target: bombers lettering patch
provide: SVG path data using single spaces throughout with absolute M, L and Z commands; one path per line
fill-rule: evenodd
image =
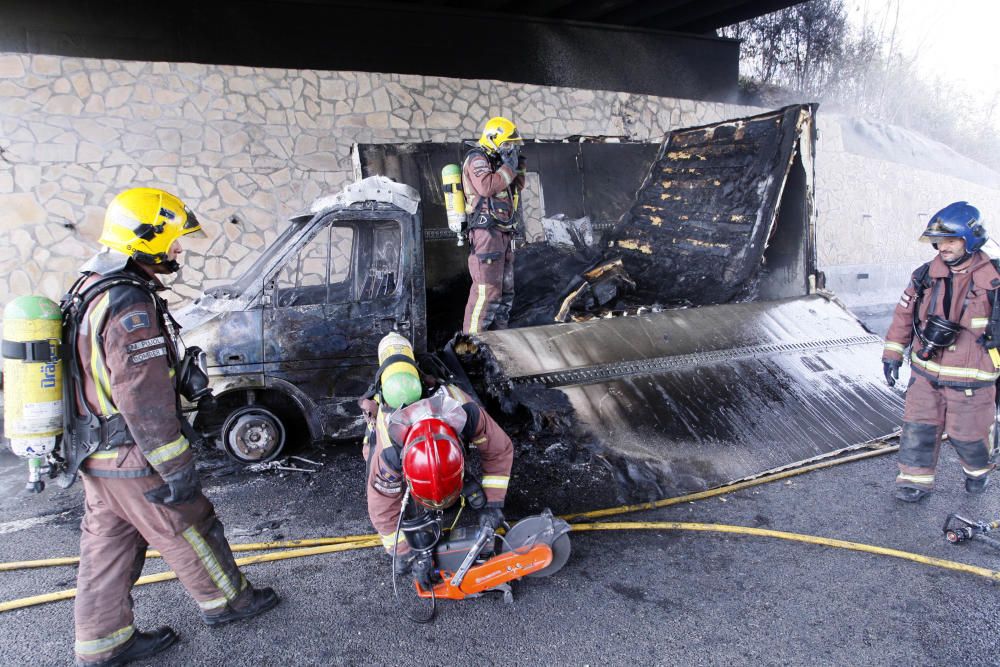
M 167 352 L 166 347 L 161 347 L 136 354 L 130 357 L 130 361 L 135 364 L 144 362 L 157 357 L 166 356 Z
M 149 314 L 144 311 L 133 311 L 123 316 L 120 320 L 121 324 L 125 328 L 127 332 L 131 333 L 141 328 L 148 328 L 150 325 Z
M 130 353 L 166 344 L 165 343 L 165 336 L 160 336 L 151 338 L 135 342 L 130 344 L 126 347 L 126 351 Z

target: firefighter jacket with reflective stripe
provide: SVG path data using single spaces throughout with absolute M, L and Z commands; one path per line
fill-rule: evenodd
M 930 262 L 918 312 L 918 327 L 923 328 L 929 314 L 960 322 L 961 327 L 952 345 L 939 351 L 927 361 L 919 359 L 916 353 L 922 346 L 913 331 L 913 310 L 917 302 L 919 269 L 915 273 L 895 308 L 893 319 L 887 334 L 882 360 L 902 360 L 906 348 L 912 346 L 910 353 L 911 371 L 925 377 L 939 385 L 963 388 L 972 388 L 992 385 L 998 377 L 998 372 L 984 346 L 977 341 L 986 331 L 991 312 L 991 291 L 1000 287 L 1000 276 L 988 257 L 983 252 L 975 252 L 967 268 L 960 272 L 954 272 L 937 256 Z M 947 288 L 949 273 L 951 277 L 951 288 Z M 950 301 L 945 308 L 950 293 Z
M 366 438 L 364 453 L 368 466 L 366 495 L 370 520 L 382 539 L 384 545 L 389 552 L 400 542 L 401 552 L 406 550 L 405 543 L 396 532 L 401 508 L 401 498 L 405 484 L 402 473 L 399 453 L 402 443 L 395 444 L 391 441 L 386 425 L 386 416 L 373 400 L 365 400 L 362 405 L 375 436 Z M 450 395 L 464 404 L 472 404 L 478 412 L 478 419 L 471 437 L 464 445 L 478 449 L 483 474 L 481 481 L 488 503 L 499 506 L 503 504 L 507 491 L 513 459 L 513 446 L 509 437 L 491 417 L 463 391 L 454 385 L 445 385 Z
M 470 227 L 477 226 L 475 218 L 484 215 L 499 225 L 506 226 L 512 224 L 514 212 L 514 195 L 523 189 L 525 181 L 525 173 L 522 167 L 515 172 L 506 166 L 495 167 L 484 151 L 480 149 L 469 151 L 463 164 L 462 176 Z
M 129 284 L 110 288 L 93 301 L 84 316 L 77 338 L 77 349 L 85 398 L 94 414 L 105 416 L 121 413 L 146 465 L 136 464 L 136 457 L 128 452 L 129 446 L 119 447 L 120 451 L 100 449 L 86 459 L 82 468 L 90 474 L 103 477 L 135 477 L 153 473 L 151 468 L 166 477 L 194 463 L 188 440 L 182 435 L 173 376 L 177 355 L 176 346 L 151 293 Z M 132 273 L 160 288 L 159 282 L 135 268 Z M 88 286 L 101 277 L 93 273 L 83 285 Z

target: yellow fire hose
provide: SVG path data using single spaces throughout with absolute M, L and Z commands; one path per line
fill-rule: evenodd
M 381 542 L 380 538 L 376 535 L 350 542 L 294 549 L 287 551 L 257 555 L 236 559 L 236 563 L 241 566 L 307 556 L 380 546 Z M 0 604 L 0 613 L 21 608 L 76 597 L 76 588 L 52 593 L 11 600 Z M 136 585 L 141 585 L 175 579 L 177 575 L 171 571 L 141 577 L 136 581 Z
M 774 530 L 732 525 L 662 521 L 664 522 L 612 522 L 585 524 L 573 524 L 570 530 L 577 531 L 622 530 L 682 530 L 726 533 L 776 538 L 893 557 L 933 566 L 978 575 L 1000 583 L 1000 571 L 893 549 L 842 540 Z
M 293 540 L 238 544 L 230 544 L 231 551 L 240 552 L 332 545 L 371 540 L 375 535 L 361 535 L 323 538 L 299 539 Z M 5 571 L 68 565 L 74 565 L 79 563 L 79 556 L 38 560 L 20 561 L 0 563 L 0 572 Z M 149 550 L 145 553 L 147 558 L 158 558 L 162 555 L 157 550 Z
M 683 530 L 725 533 L 774 538 L 893 557 L 1000 581 L 1000 571 L 903 551 L 854 542 L 775 530 L 733 525 L 660 521 L 656 522 L 616 522 L 573 524 L 572 531 L 635 530 Z M 639 511 L 651 510 L 721 495 L 817 470 L 897 451 L 899 446 L 889 446 L 770 475 L 702 492 L 644 503 L 566 515 L 566 520 L 604 517 Z M 377 534 L 230 545 L 234 552 L 280 548 L 289 550 L 235 559 L 239 566 L 379 546 L 382 542 Z M 17 599 L 0 604 L 0 613 L 12 610 L 75 597 L 76 588 L 63 591 Z M 75 564 L 79 561 L 78 556 L 43 560 L 0 563 L 0 571 Z M 136 586 L 177 578 L 172 571 L 140 577 Z M 160 556 L 156 551 L 150 551 L 147 556 Z

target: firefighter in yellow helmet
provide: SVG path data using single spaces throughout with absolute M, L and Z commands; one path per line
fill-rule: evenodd
M 472 284 L 463 322 L 463 331 L 474 334 L 491 328 L 502 329 L 507 327 L 514 295 L 514 269 L 512 245 L 519 195 L 525 184 L 525 159 L 519 152 L 524 142 L 513 122 L 504 117 L 494 117 L 487 122 L 478 143 L 466 156 L 462 166 L 463 189 L 465 193 L 470 253 L 468 263 Z
M 252 588 L 236 564 L 212 504 L 201 491 L 190 440 L 194 433 L 179 412 L 178 394 L 194 401 L 208 394 L 207 377 L 183 363 L 172 318 L 158 292 L 165 289 L 158 276 L 180 270 L 181 236 L 202 232 L 195 214 L 175 195 L 153 188 L 134 188 L 117 195 L 107 209 L 100 243 L 107 247 L 81 267 L 81 276 L 64 302 L 66 384 L 76 408 L 65 417 L 64 455 L 68 476 L 81 475 L 86 499 L 81 529 L 80 561 L 75 609 L 76 665 L 118 665 L 146 658 L 170 646 L 178 637 L 168 626 L 144 633 L 134 627 L 130 589 L 142 570 L 147 545 L 159 551 L 199 607 L 204 623 L 216 625 L 253 616 L 273 607 L 279 599 L 271 588 Z

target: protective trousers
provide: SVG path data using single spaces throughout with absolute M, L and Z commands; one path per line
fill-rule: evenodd
M 227 603 L 238 609 L 252 603 L 252 589 L 237 566 L 211 502 L 200 491 L 194 501 L 175 506 L 153 504 L 144 497 L 144 493 L 163 484 L 162 478 L 157 474 L 133 478 L 102 478 L 83 472 L 85 510 L 81 528 L 80 559 L 75 607 L 75 653 L 79 661 L 92 662 L 106 660 L 122 652 L 134 634 L 131 589 L 142 571 L 147 544 L 156 549 L 206 615 L 225 612 Z
M 967 478 L 981 478 L 995 467 L 991 462 L 992 432 L 995 416 L 995 385 L 968 389 L 940 386 L 915 373 L 907 390 L 899 454 L 899 472 L 896 479 L 896 485 L 931 490 L 934 485 L 934 475 L 939 453 L 942 433 L 947 433 L 951 443 L 955 448 Z
M 507 328 L 514 296 L 514 260 L 511 245 L 513 232 L 506 232 L 494 227 L 483 229 L 476 228 L 469 231 L 470 249 L 468 265 L 472 283 L 464 317 L 463 331 L 472 334 L 483 332 L 490 328 L 501 329 Z

